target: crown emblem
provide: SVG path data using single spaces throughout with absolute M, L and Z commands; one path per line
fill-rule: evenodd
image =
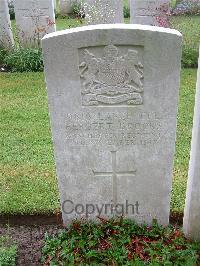
M 101 58 L 96 58 L 94 54 L 90 53 L 86 48 L 84 51 L 84 60 L 80 65 L 80 74 L 82 85 L 82 89 L 81 93 L 82 97 L 82 104 L 85 106 L 127 105 L 141 105 L 143 102 L 143 66 L 138 58 L 138 52 L 135 50 L 128 50 L 127 54 L 120 56 L 119 54 L 119 50 L 116 46 L 112 45 L 104 46 L 103 57 Z

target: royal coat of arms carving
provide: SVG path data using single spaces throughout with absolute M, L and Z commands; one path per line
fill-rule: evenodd
M 94 54 L 87 49 L 84 50 L 83 62 L 81 62 L 80 66 L 80 74 L 82 85 L 81 96 L 82 94 L 82 106 L 110 106 L 126 105 L 130 106 L 139 105 L 143 104 L 143 66 L 139 59 L 138 51 L 134 49 L 129 49 L 125 55 L 119 55 L 119 50 L 116 46 L 112 45 L 107 45 L 104 49 L 102 58 L 96 58 Z

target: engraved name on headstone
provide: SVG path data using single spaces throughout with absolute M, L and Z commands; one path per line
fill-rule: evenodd
M 2 46 L 7 48 L 11 48 L 14 44 L 13 36 L 12 32 L 10 19 L 9 12 L 8 4 L 7 0 L 0 0 L 0 46 Z
M 130 3 L 131 23 L 132 23 L 155 26 L 163 26 L 166 24 L 167 18 L 168 20 L 167 15 L 169 11 L 170 5 L 170 1 L 168 0 L 131 0 Z
M 48 33 L 55 32 L 55 21 L 54 4 L 53 0 L 15 0 L 14 5 L 15 9 L 16 23 L 18 36 L 21 44 L 25 46 L 40 46 L 40 40 Z
M 113 24 L 88 26 L 51 34 L 43 38 L 42 42 L 51 121 L 63 218 L 65 224 L 75 218 L 86 217 L 94 220 L 96 216 L 109 216 L 122 214 L 139 222 L 146 222 L 151 224 L 153 218 L 157 218 L 159 223 L 166 225 L 169 221 L 170 197 L 172 178 L 173 160 L 175 145 L 177 106 L 180 70 L 181 48 L 182 38 L 180 33 L 174 30 L 137 25 Z
M 183 228 L 186 236 L 194 240 L 200 241 L 200 162 L 199 164 L 200 158 L 200 56 L 199 58 L 198 79 L 197 81 L 196 96 L 194 116 L 193 127 L 192 139 L 190 159 L 188 179 L 187 189 L 186 202 L 184 214 Z M 200 48 L 199 50 L 199 56 L 200 54 Z

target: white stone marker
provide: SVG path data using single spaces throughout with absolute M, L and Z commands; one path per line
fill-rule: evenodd
M 200 241 L 200 56 L 199 58 L 199 62 L 198 75 L 195 106 L 193 126 L 192 140 L 190 157 L 189 172 L 188 182 L 187 189 L 186 202 L 184 214 L 184 218 L 183 223 L 184 231 L 187 237 Z
M 11 24 L 10 20 L 8 4 L 7 0 L 0 0 L 0 46 L 6 47 L 7 48 L 11 48 L 14 44 L 14 42 L 11 28 Z
M 166 13 L 169 11 L 170 5 L 170 1 L 168 0 L 130 0 L 130 10 L 131 20 L 130 18 L 131 23 L 156 26 L 161 26 L 166 23 L 167 17 Z
M 65 16 L 71 13 L 72 11 L 71 0 L 60 0 L 60 12 L 62 16 Z
M 81 0 L 60 0 L 60 11 L 61 15 L 65 16 L 71 14 L 73 11 L 73 5 L 79 5 L 81 2 Z
M 27 46 L 39 46 L 41 38 L 48 33 L 54 32 L 56 28 L 55 25 L 55 21 L 54 4 L 53 0 L 15 0 L 14 5 L 15 10 L 16 22 L 18 34 L 19 39 L 22 45 Z
M 97 24 L 119 23 L 123 23 L 124 22 L 123 11 L 123 0 L 114 0 L 116 1 L 110 0 L 86 0 L 84 6 L 85 16 L 87 23 L 88 24 L 92 25 Z
M 64 224 L 76 217 L 83 217 L 94 218 L 98 215 L 103 216 L 118 215 L 123 214 L 140 222 L 146 222 L 151 224 L 153 218 L 157 218 L 160 224 L 167 225 L 169 217 L 173 162 L 175 143 L 177 108 L 180 70 L 181 48 L 182 38 L 180 33 L 174 30 L 138 25 L 112 24 L 87 26 L 59 32 L 45 36 L 42 41 L 51 122 L 63 216 Z

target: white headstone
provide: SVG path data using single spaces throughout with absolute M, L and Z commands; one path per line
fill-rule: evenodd
M 71 13 L 72 12 L 71 1 L 72 0 L 60 0 L 60 12 L 62 16 L 65 16 Z
M 2 46 L 7 48 L 11 48 L 12 47 L 14 43 L 11 27 L 11 25 L 9 13 L 8 4 L 7 0 L 0 0 L 0 47 Z
M 167 17 L 170 5 L 170 1 L 168 0 L 130 0 L 130 7 L 131 23 L 156 26 L 164 26 L 167 24 L 166 22 L 168 18 Z
M 190 158 L 189 171 L 188 183 L 187 187 L 186 202 L 184 214 L 184 224 L 183 222 L 184 231 L 187 237 L 200 241 L 200 56 L 199 58 L 198 79 L 197 81 L 196 98 L 194 116 L 193 126 L 192 141 Z
M 83 217 L 94 218 L 98 215 L 103 216 L 118 215 L 123 214 L 140 222 L 144 221 L 151 224 L 153 218 L 157 218 L 158 222 L 165 225 L 169 223 L 170 195 L 172 179 L 173 159 L 175 146 L 176 124 L 182 38 L 179 32 L 173 30 L 148 26 L 117 24 L 107 24 L 105 25 L 87 26 L 59 32 L 52 34 L 43 38 L 42 43 L 53 137 L 64 224 L 76 217 Z
M 15 9 L 16 23 L 18 35 L 20 41 L 22 45 L 29 46 L 36 46 L 40 45 L 40 41 L 42 37 L 48 33 L 54 32 L 56 28 L 55 25 L 55 20 L 54 5 L 53 0 L 15 0 L 14 5 Z
M 60 11 L 61 15 L 65 16 L 72 13 L 73 11 L 73 6 L 75 5 L 79 5 L 81 2 L 81 0 L 60 0 Z
M 87 23 L 92 25 L 97 24 L 117 23 L 122 23 L 124 22 L 123 11 L 123 0 L 114 0 L 116 1 L 110 0 L 86 0 L 84 6 L 85 16 Z

